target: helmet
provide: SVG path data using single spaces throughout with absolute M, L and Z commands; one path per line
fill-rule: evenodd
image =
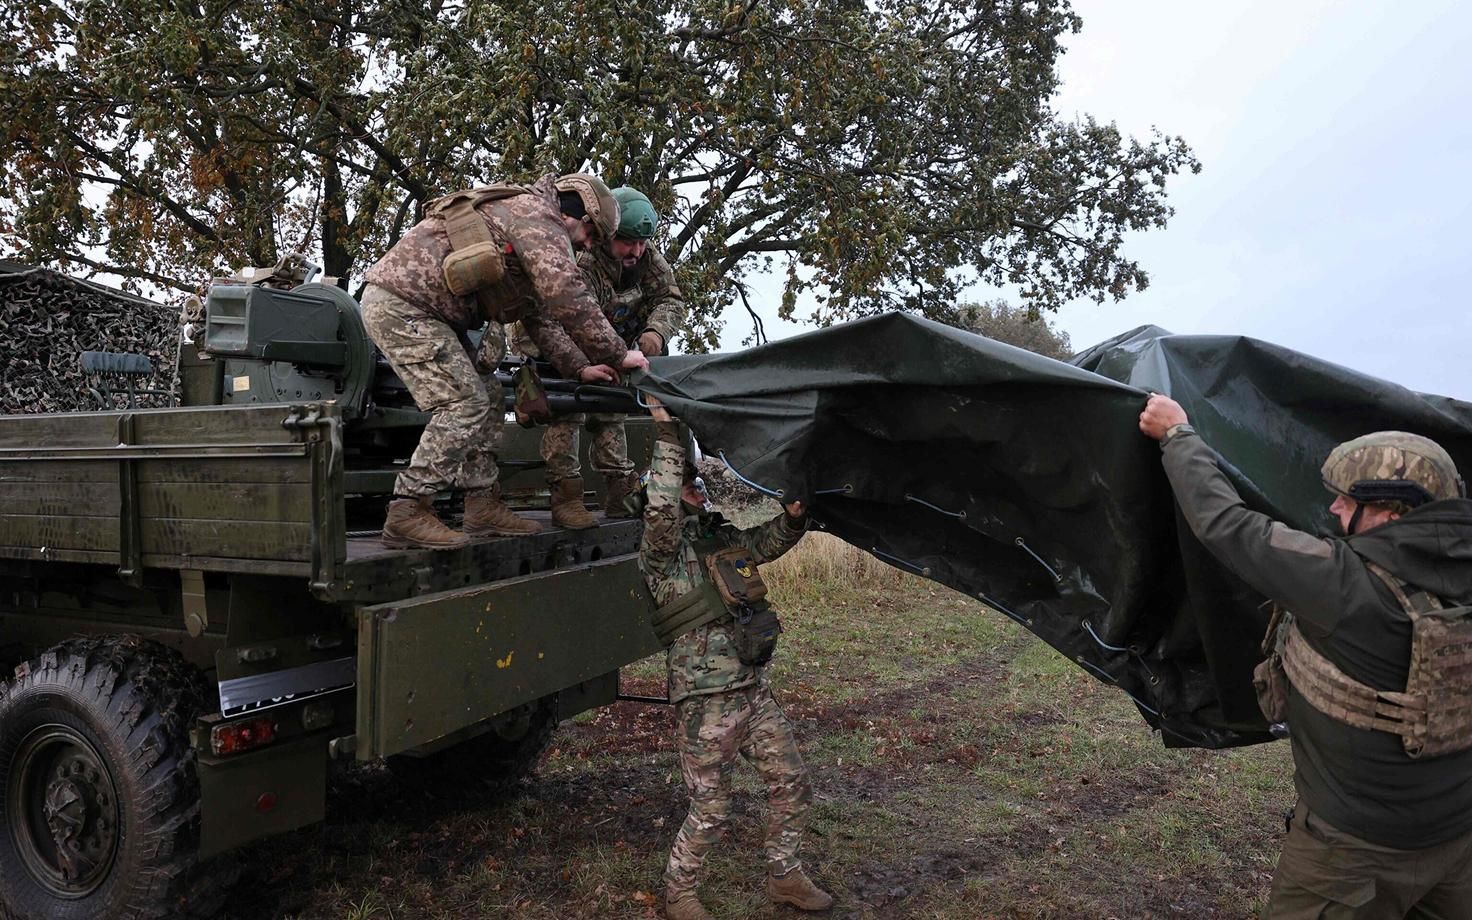
M 569 192 L 577 194 L 600 239 L 611 239 L 619 227 L 620 221 L 619 204 L 605 184 L 595 176 L 583 172 L 561 176 L 554 184 L 559 192 Z
M 1462 497 L 1465 493 L 1465 487 L 1452 458 L 1441 446 L 1425 437 L 1400 431 L 1383 431 L 1366 435 L 1341 444 L 1332 450 L 1321 469 L 1323 481 L 1330 490 L 1361 503 L 1401 504 L 1410 509 L 1435 500 Z
M 616 236 L 623 239 L 646 240 L 653 239 L 658 222 L 658 217 L 648 197 L 641 192 L 629 186 L 622 186 L 610 192 L 614 199 L 618 201 L 621 214 Z

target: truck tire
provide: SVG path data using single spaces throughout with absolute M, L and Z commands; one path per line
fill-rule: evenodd
M 491 720 L 489 730 L 446 749 L 422 756 L 408 753 L 387 757 L 384 762 L 396 777 L 416 785 L 450 786 L 460 788 L 489 787 L 495 794 L 507 791 L 532 769 L 548 746 L 557 724 L 557 694 L 552 694 L 511 710 Z
M 214 865 L 218 876 L 200 870 L 196 857 L 201 812 L 200 791 L 187 731 L 206 700 L 202 674 L 175 652 L 133 636 L 72 638 L 19 667 L 0 695 L 0 903 L 9 917 L 66 920 L 89 918 L 149 918 L 209 913 L 221 904 L 229 870 L 224 863 Z

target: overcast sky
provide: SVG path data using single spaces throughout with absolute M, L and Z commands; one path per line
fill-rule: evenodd
M 1168 197 L 1177 212 L 1166 229 L 1134 235 L 1126 248 L 1151 274 L 1150 288 L 1119 303 L 1078 302 L 1063 309 L 1056 320 L 1079 349 L 1148 322 L 1181 333 L 1242 334 L 1270 341 L 1421 390 L 1472 400 L 1472 320 L 1467 309 L 1468 230 L 1472 209 L 1472 5 L 1436 0 L 1415 3 L 1258 0 L 1208 4 L 1137 0 L 1074 0 L 1085 25 L 1060 63 L 1065 86 L 1055 103 L 1060 114 L 1085 112 L 1143 138 L 1154 128 L 1185 137 L 1204 165 L 1200 175 L 1175 178 Z M 740 306 L 731 312 L 722 347 L 735 348 L 751 328 Z M 771 337 L 806 330 L 768 320 Z M 977 300 L 1005 293 L 978 289 Z

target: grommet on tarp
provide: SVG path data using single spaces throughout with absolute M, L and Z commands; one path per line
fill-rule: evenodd
M 919 504 L 944 515 L 961 520 L 966 520 L 966 513 L 964 510 L 958 511 L 950 511 L 919 498 L 909 493 L 905 493 L 904 498 L 907 501 Z
M 726 457 L 724 451 L 718 451 L 717 455 L 726 467 L 740 482 L 757 491 L 774 498 L 782 498 L 785 494 L 783 490 L 779 489 L 774 490 L 761 485 L 746 478 L 734 467 Z
M 917 565 L 899 557 L 889 554 L 877 549 L 877 547 L 871 547 L 870 552 L 877 557 L 889 561 L 893 562 L 908 568 L 926 577 L 930 576 L 930 568 Z
M 1055 582 L 1060 582 L 1063 580 L 1061 575 L 1056 571 L 1034 551 L 1029 547 L 1021 536 L 1014 538 L 1014 544 L 1023 550 L 1044 568 L 1053 578 Z

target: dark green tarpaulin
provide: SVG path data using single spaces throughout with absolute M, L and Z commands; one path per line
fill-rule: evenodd
M 1149 326 L 1097 346 L 1066 364 L 911 315 L 888 314 L 798 336 L 739 353 L 657 359 L 639 387 L 656 394 L 695 431 L 703 448 L 764 489 L 808 501 L 821 527 L 885 560 L 977 597 L 1020 622 L 1091 673 L 1129 693 L 1169 745 L 1219 747 L 1268 740 L 1249 682 L 1267 616 L 1257 596 L 1208 557 L 1180 522 L 1153 443 L 1135 425 L 1147 391 L 1168 392 L 1184 405 L 1198 431 L 1217 449 L 1248 504 L 1296 527 L 1325 534 L 1334 532 L 1317 468 L 1334 443 L 1374 430 L 1399 427 L 1435 438 L 1472 472 L 1472 404 L 1420 394 L 1283 348 L 1236 336 L 1174 336 Z

